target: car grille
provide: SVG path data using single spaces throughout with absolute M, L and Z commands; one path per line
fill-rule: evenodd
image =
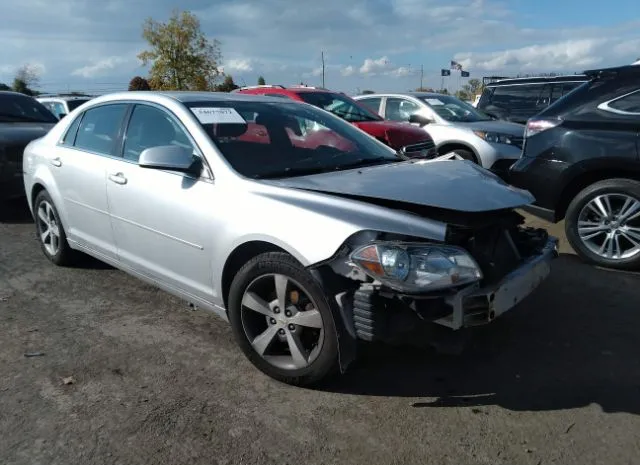
M 437 152 L 433 140 L 427 140 L 422 142 L 415 144 L 408 145 L 404 147 L 404 151 L 407 156 L 413 158 L 431 158 L 435 156 Z

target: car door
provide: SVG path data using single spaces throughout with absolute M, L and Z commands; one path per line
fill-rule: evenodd
M 63 200 L 67 221 L 67 233 L 68 239 L 109 259 L 117 259 L 117 254 L 109 216 L 106 189 L 106 170 L 108 161 L 115 153 L 125 114 L 128 106 L 124 104 L 105 104 L 86 110 L 73 121 L 64 137 L 49 160 L 56 185 Z
M 206 169 L 201 177 L 165 170 L 145 168 L 138 165 L 139 156 L 144 149 L 157 146 L 180 145 L 191 148 L 197 154 L 196 146 L 184 127 L 175 116 L 162 107 L 150 104 L 135 104 L 125 129 L 122 147 L 122 157 L 110 160 L 107 175 L 107 195 L 110 207 L 111 223 L 116 238 L 118 256 L 121 263 L 172 288 L 211 301 L 213 289 L 211 259 L 211 248 L 215 234 L 212 230 L 212 212 L 215 207 L 215 186 Z

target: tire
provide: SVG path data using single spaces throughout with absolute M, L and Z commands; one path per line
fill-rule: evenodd
M 36 197 L 34 202 L 35 222 L 37 238 L 45 257 L 57 266 L 67 266 L 74 263 L 75 253 L 68 244 L 65 231 L 56 208 L 49 194 L 43 190 Z M 49 234 L 45 237 L 43 237 L 47 229 L 47 224 L 44 217 L 40 216 L 42 212 L 49 219 Z M 53 247 L 53 237 L 57 237 L 56 243 L 58 247 Z
M 565 218 L 565 233 L 570 244 L 581 259 L 588 263 L 619 270 L 635 270 L 640 269 L 640 214 L 634 218 L 635 214 L 623 215 L 629 218 L 620 218 L 621 210 L 629 198 L 629 206 L 626 211 L 636 212 L 635 207 L 640 208 L 640 182 L 628 179 L 609 179 L 592 184 L 581 191 L 570 201 Z M 610 220 L 605 220 L 597 205 L 593 203 L 597 198 L 605 210 L 611 210 Z M 600 253 L 601 241 L 603 245 L 607 241 L 604 251 L 610 250 L 614 253 Z M 638 243 L 639 250 L 633 253 L 634 241 Z M 625 247 L 628 247 L 629 256 L 625 257 Z M 583 227 L 581 232 L 578 227 L 579 220 Z M 606 239 L 610 237 L 615 237 L 618 241 Z M 590 234 L 596 237 L 589 238 Z M 589 207 L 594 205 L 595 209 Z
M 260 255 L 252 259 L 243 266 L 234 278 L 230 288 L 228 313 L 235 340 L 251 363 L 266 375 L 284 383 L 299 386 L 309 386 L 330 379 L 339 369 L 338 339 L 330 300 L 318 283 L 291 255 L 280 252 L 268 252 Z M 302 290 L 299 296 L 307 295 L 313 303 L 311 308 L 317 309 L 322 322 L 322 329 L 301 327 L 295 328 L 301 330 L 298 341 L 306 334 L 321 332 L 317 344 L 313 350 L 306 352 L 308 365 L 301 367 L 289 367 L 276 366 L 273 361 L 269 361 L 266 357 L 275 358 L 269 355 L 262 357 L 251 342 L 258 339 L 250 334 L 252 325 L 259 324 L 267 327 L 263 334 L 262 328 L 256 331 L 261 336 L 267 333 L 271 325 L 267 323 L 269 316 L 250 310 L 243 302 L 245 293 L 263 284 L 268 287 L 275 274 L 289 279 L 288 289 L 297 288 Z M 275 344 L 276 348 L 282 348 L 284 352 L 291 351 L 290 338 L 293 331 L 280 329 L 286 332 L 286 337 L 277 333 L 269 346 L 264 347 L 269 350 Z M 269 314 L 284 319 L 283 311 L 277 315 Z M 263 299 L 273 304 L 279 300 Z M 271 311 L 279 310 L 274 307 Z M 290 292 L 286 295 L 294 295 Z

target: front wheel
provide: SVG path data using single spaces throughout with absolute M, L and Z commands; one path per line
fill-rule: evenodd
M 229 318 L 236 341 L 247 357 L 257 368 L 272 378 L 292 385 L 311 385 L 327 379 L 338 370 L 338 350 L 337 333 L 329 298 L 314 278 L 292 257 L 285 253 L 271 252 L 259 255 L 244 265 L 234 278 L 229 293 Z
M 587 262 L 606 267 L 623 270 L 634 270 L 640 268 L 640 182 L 627 179 L 611 179 L 595 183 L 578 193 L 568 207 L 565 220 L 565 229 L 568 240 L 578 255 Z

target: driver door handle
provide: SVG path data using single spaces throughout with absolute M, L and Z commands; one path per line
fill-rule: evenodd
M 127 180 L 125 176 L 121 173 L 118 173 L 114 174 L 110 174 L 108 179 L 115 183 L 123 185 L 127 183 Z
M 59 157 L 55 157 L 57 158 L 50 159 L 50 163 L 54 166 L 59 167 L 62 165 L 62 162 L 60 158 Z

